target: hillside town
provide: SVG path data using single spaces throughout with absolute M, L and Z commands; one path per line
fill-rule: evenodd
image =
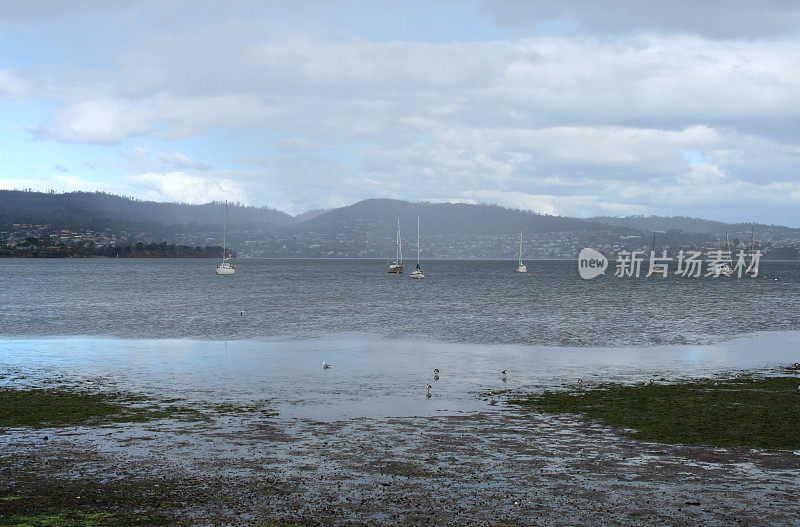
M 368 230 L 359 229 L 357 225 L 334 234 L 310 231 L 293 233 L 283 229 L 230 228 L 228 236 L 231 248 L 238 252 L 238 258 L 387 258 L 395 253 L 395 238 Z M 144 231 L 67 229 L 47 224 L 14 224 L 0 225 L 0 247 L 23 250 L 41 247 L 72 246 L 104 248 L 166 243 L 171 245 L 203 248 L 220 245 L 221 232 L 178 232 L 169 239 L 159 239 Z M 630 234 L 626 235 L 605 231 L 571 232 L 561 232 L 525 234 L 524 253 L 527 259 L 574 258 L 583 247 L 591 247 L 612 256 L 621 251 L 649 251 L 654 248 L 652 236 Z M 423 235 L 421 242 L 422 257 L 426 259 L 514 259 L 519 251 L 519 233 L 483 234 Z M 655 249 L 673 252 L 680 249 L 711 250 L 722 248 L 725 239 L 704 234 L 670 231 L 655 234 Z M 768 258 L 793 259 L 797 257 L 800 240 L 788 237 L 773 239 L 759 238 L 755 244 Z M 744 233 L 736 233 L 730 239 L 730 250 L 749 249 L 751 239 Z M 409 233 L 401 238 L 403 250 L 407 256 L 416 251 L 416 239 Z

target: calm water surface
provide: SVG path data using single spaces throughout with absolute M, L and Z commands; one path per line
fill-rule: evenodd
M 762 277 L 751 279 L 616 278 L 611 275 L 586 282 L 578 277 L 575 262 L 530 262 L 530 275 L 514 274 L 515 262 L 423 262 L 428 276 L 422 282 L 384 272 L 384 262 L 361 260 L 277 260 L 241 261 L 235 277 L 217 277 L 211 260 L 0 260 L 0 384 L 39 385 L 46 382 L 131 391 L 198 402 L 266 402 L 285 416 L 331 419 L 362 416 L 429 415 L 486 409 L 492 397 L 481 395 L 497 389 L 534 389 L 605 381 L 642 382 L 649 379 L 703 376 L 743 369 L 767 369 L 800 360 L 800 269 L 796 263 L 762 263 Z M 433 380 L 433 367 L 443 371 L 439 380 Z M 329 371 L 321 368 L 322 360 L 335 364 Z M 426 398 L 425 384 L 433 385 L 431 398 Z

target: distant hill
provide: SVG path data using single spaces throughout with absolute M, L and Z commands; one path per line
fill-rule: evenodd
M 99 230 L 106 228 L 124 228 L 139 227 L 145 230 L 154 226 L 195 225 L 221 225 L 224 221 L 224 203 L 217 202 L 198 205 L 145 201 L 99 192 L 74 192 L 62 194 L 35 192 L 0 190 L 0 220 L 11 221 L 18 223 L 51 224 L 71 228 L 83 228 Z M 270 208 L 258 208 L 229 204 L 228 219 L 229 225 L 287 225 L 295 221 L 289 214 Z
M 754 223 L 741 223 L 731 224 L 718 221 L 708 220 L 690 217 L 645 216 L 637 215 L 638 216 L 615 217 L 603 216 L 588 218 L 587 221 L 641 230 L 648 232 L 666 232 L 671 230 L 678 231 L 709 234 L 719 237 L 724 237 L 727 232 L 731 237 L 736 236 L 741 238 L 746 235 L 748 239 L 752 228 L 755 232 L 756 238 L 767 235 L 771 238 L 788 237 L 796 238 L 800 233 L 800 229 L 774 225 L 769 225 Z
M 367 199 L 351 205 L 328 211 L 315 217 L 292 226 L 293 232 L 310 231 L 321 233 L 349 232 L 354 229 L 369 231 L 376 235 L 393 237 L 396 229 L 397 218 L 400 217 L 402 232 L 407 235 L 416 229 L 416 214 L 421 214 L 422 230 L 426 235 L 469 235 L 512 234 L 523 230 L 527 233 L 562 232 L 612 231 L 623 233 L 632 229 L 622 226 L 610 226 L 602 223 L 567 217 L 554 216 L 490 205 L 454 203 L 442 203 L 412 202 L 388 199 Z
M 312 219 L 333 209 L 313 209 L 297 215 L 293 217 L 293 223 L 298 223 Z
M 381 258 L 394 253 L 396 223 L 399 215 L 404 248 L 416 247 L 416 215 L 420 213 L 423 254 L 431 258 L 515 258 L 518 253 L 520 229 L 525 233 L 525 254 L 532 258 L 572 258 L 584 247 L 594 247 L 611 254 L 621 250 L 649 250 L 654 231 L 656 246 L 671 250 L 683 247 L 705 248 L 720 247 L 726 232 L 730 235 L 731 248 L 748 248 L 751 228 L 755 230 L 756 246 L 772 257 L 794 259 L 800 244 L 800 229 L 760 224 L 732 224 L 695 218 L 650 216 L 578 218 L 555 216 L 485 204 L 412 202 L 389 199 L 367 199 L 341 208 L 309 211 L 293 217 L 281 211 L 233 204 L 229 206 L 227 244 L 245 257 L 344 257 Z M 160 242 L 196 247 L 207 247 L 221 243 L 224 203 L 196 205 L 144 201 L 98 192 L 49 193 L 0 190 L 0 244 L 16 247 L 30 239 L 45 239 L 61 245 L 80 244 L 99 246 Z

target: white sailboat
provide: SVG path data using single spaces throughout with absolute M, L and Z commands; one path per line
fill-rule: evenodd
M 517 273 L 523 273 L 527 272 L 527 268 L 523 262 L 522 258 L 523 250 L 523 233 L 521 230 L 520 237 L 520 242 L 519 261 L 516 270 Z
M 227 223 L 227 199 L 225 205 L 225 219 L 223 235 L 223 242 L 222 261 L 218 265 L 216 269 L 216 275 L 233 275 L 235 272 L 236 266 L 230 262 L 231 258 L 227 252 L 226 245 Z
M 714 264 L 713 271 L 715 276 L 731 276 L 733 272 L 730 260 L 718 262 Z M 726 241 L 725 250 L 728 255 L 730 255 L 730 250 L 728 236 L 726 232 Z
M 410 277 L 417 279 L 422 279 L 426 277 L 420 266 L 420 216 L 418 213 L 417 238 L 417 261 L 416 268 L 410 273 Z
M 663 265 L 653 265 L 648 275 L 657 274 L 664 274 L 666 270 Z M 655 257 L 655 242 L 656 236 L 654 233 L 653 238 L 652 249 L 652 253 Z
M 397 221 L 396 246 L 396 257 L 394 261 L 388 264 L 388 272 L 394 274 L 402 274 L 404 269 L 402 258 L 402 242 L 400 232 L 400 225 L 399 214 Z
M 755 256 L 754 237 L 754 228 L 751 228 L 751 252 L 750 250 L 751 257 L 751 261 L 750 265 L 746 271 L 753 276 L 757 276 L 759 271 L 758 266 L 755 262 L 756 262 Z

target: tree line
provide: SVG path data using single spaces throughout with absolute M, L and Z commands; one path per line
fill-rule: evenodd
M 210 246 L 194 246 L 170 244 L 165 241 L 159 243 L 153 242 L 147 244 L 140 242 L 133 245 L 109 245 L 99 246 L 92 242 L 87 243 L 79 242 L 72 244 L 52 244 L 46 239 L 30 237 L 15 246 L 0 242 L 0 257 L 43 258 L 61 258 L 72 257 L 145 258 L 163 257 L 186 258 L 222 258 L 222 247 L 218 245 Z M 229 255 L 236 257 L 236 252 L 228 250 Z

